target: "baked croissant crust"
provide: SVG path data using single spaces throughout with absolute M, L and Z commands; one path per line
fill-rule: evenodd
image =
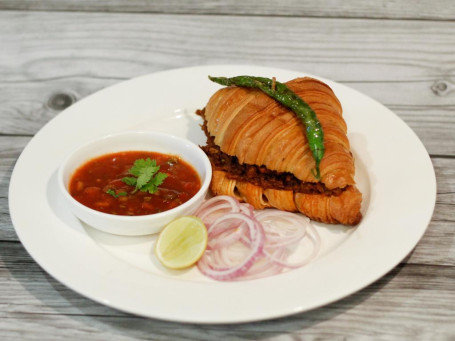
M 341 104 L 329 86 L 316 79 L 307 77 L 291 80 L 285 84 L 308 104 L 316 114 L 324 132 L 324 142 L 325 152 L 320 164 L 320 180 L 316 179 L 313 174 L 316 165 L 305 135 L 305 127 L 296 115 L 260 90 L 238 87 L 227 87 L 216 92 L 201 113 L 204 119 L 203 127 L 208 138 L 205 150 L 211 160 L 214 169 L 211 189 L 216 195 L 229 194 L 249 203 L 258 209 L 273 207 L 288 211 L 299 211 L 312 219 L 327 223 L 357 224 L 361 218 L 360 212 L 362 196 L 355 186 L 354 176 L 355 174 L 354 161 L 347 136 L 347 127 L 342 115 Z
M 347 225 L 356 225 L 361 220 L 362 216 L 360 212 L 362 195 L 355 186 L 349 186 L 339 195 L 334 195 L 330 196 L 316 193 L 309 194 L 303 193 L 297 193 L 291 190 L 282 190 L 269 188 L 265 189 L 249 182 L 245 182 L 229 179 L 226 172 L 214 170 L 212 177 L 211 191 L 216 195 L 229 195 L 236 198 L 240 201 L 247 202 L 257 209 L 262 209 L 271 207 L 286 211 L 302 213 L 313 220 L 325 223 L 335 224 L 339 223 Z

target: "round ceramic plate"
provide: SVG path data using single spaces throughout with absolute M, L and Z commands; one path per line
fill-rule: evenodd
M 181 136 L 199 144 L 205 144 L 205 138 L 199 126 L 200 118 L 194 114 L 195 110 L 204 107 L 210 97 L 220 86 L 209 81 L 207 76 L 232 76 L 246 74 L 274 77 L 283 82 L 307 73 L 253 66 L 219 65 L 194 67 L 161 72 L 126 81 L 91 95 L 62 112 L 39 131 L 26 147 L 17 162 L 10 183 L 9 202 L 12 221 L 21 242 L 37 263 L 56 279 L 77 292 L 100 303 L 138 315 L 174 321 L 201 323 L 236 323 L 274 318 L 305 311 L 333 302 L 357 291 L 383 276 L 403 259 L 415 246 L 426 230 L 434 209 L 436 190 L 434 170 L 424 146 L 408 126 L 387 108 L 359 92 L 334 82 L 316 77 L 330 85 L 342 103 L 353 154 L 356 159 L 356 180 L 364 198 L 362 210 L 364 218 L 356 228 L 315 224 L 322 239 L 322 248 L 317 258 L 307 266 L 278 275 L 261 279 L 232 282 L 216 282 L 205 277 L 195 268 L 183 271 L 170 271 L 160 266 L 153 255 L 154 236 L 122 237 L 105 234 L 85 225 L 71 214 L 57 188 L 56 171 L 66 154 L 87 141 L 107 134 L 128 130 L 159 130 Z

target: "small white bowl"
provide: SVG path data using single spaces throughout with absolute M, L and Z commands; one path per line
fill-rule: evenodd
M 77 149 L 65 158 L 58 171 L 58 179 L 59 187 L 74 215 L 92 227 L 111 234 L 135 236 L 151 234 L 159 232 L 166 224 L 180 216 L 192 214 L 199 207 L 206 196 L 212 175 L 211 163 L 205 153 L 195 144 L 185 139 L 160 132 L 153 132 L 131 131 L 106 136 L 88 143 Z M 68 190 L 69 181 L 74 172 L 87 161 L 99 156 L 120 151 L 150 151 L 179 156 L 194 167 L 201 179 L 201 188 L 191 199 L 181 205 L 167 211 L 154 214 L 138 216 L 125 216 L 109 214 L 97 211 L 81 204 L 71 196 Z

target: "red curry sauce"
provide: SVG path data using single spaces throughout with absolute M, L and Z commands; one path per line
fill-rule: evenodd
M 201 181 L 197 173 L 192 166 L 177 156 L 145 151 L 126 151 L 101 156 L 89 161 L 76 170 L 70 181 L 69 192 L 75 199 L 84 205 L 98 211 L 111 214 L 132 216 L 152 214 L 169 210 L 187 201 L 197 193 L 201 186 Z M 137 159 L 148 159 L 154 159 L 160 167 L 159 172 L 166 173 L 168 176 L 158 188 L 158 191 L 153 194 L 146 192 L 138 191 L 132 193 L 136 187 L 125 184 L 121 179 L 132 175 L 127 172 Z M 106 192 L 112 190 L 127 195 L 115 197 Z

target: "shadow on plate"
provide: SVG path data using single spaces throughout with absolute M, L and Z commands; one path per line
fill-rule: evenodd
M 66 226 L 81 233 L 85 234 L 82 222 L 78 218 L 72 214 L 69 207 L 58 186 L 57 173 L 57 168 L 52 174 L 49 179 L 47 186 L 46 196 L 49 204 L 49 206 L 57 218 L 62 222 L 62 226 Z

